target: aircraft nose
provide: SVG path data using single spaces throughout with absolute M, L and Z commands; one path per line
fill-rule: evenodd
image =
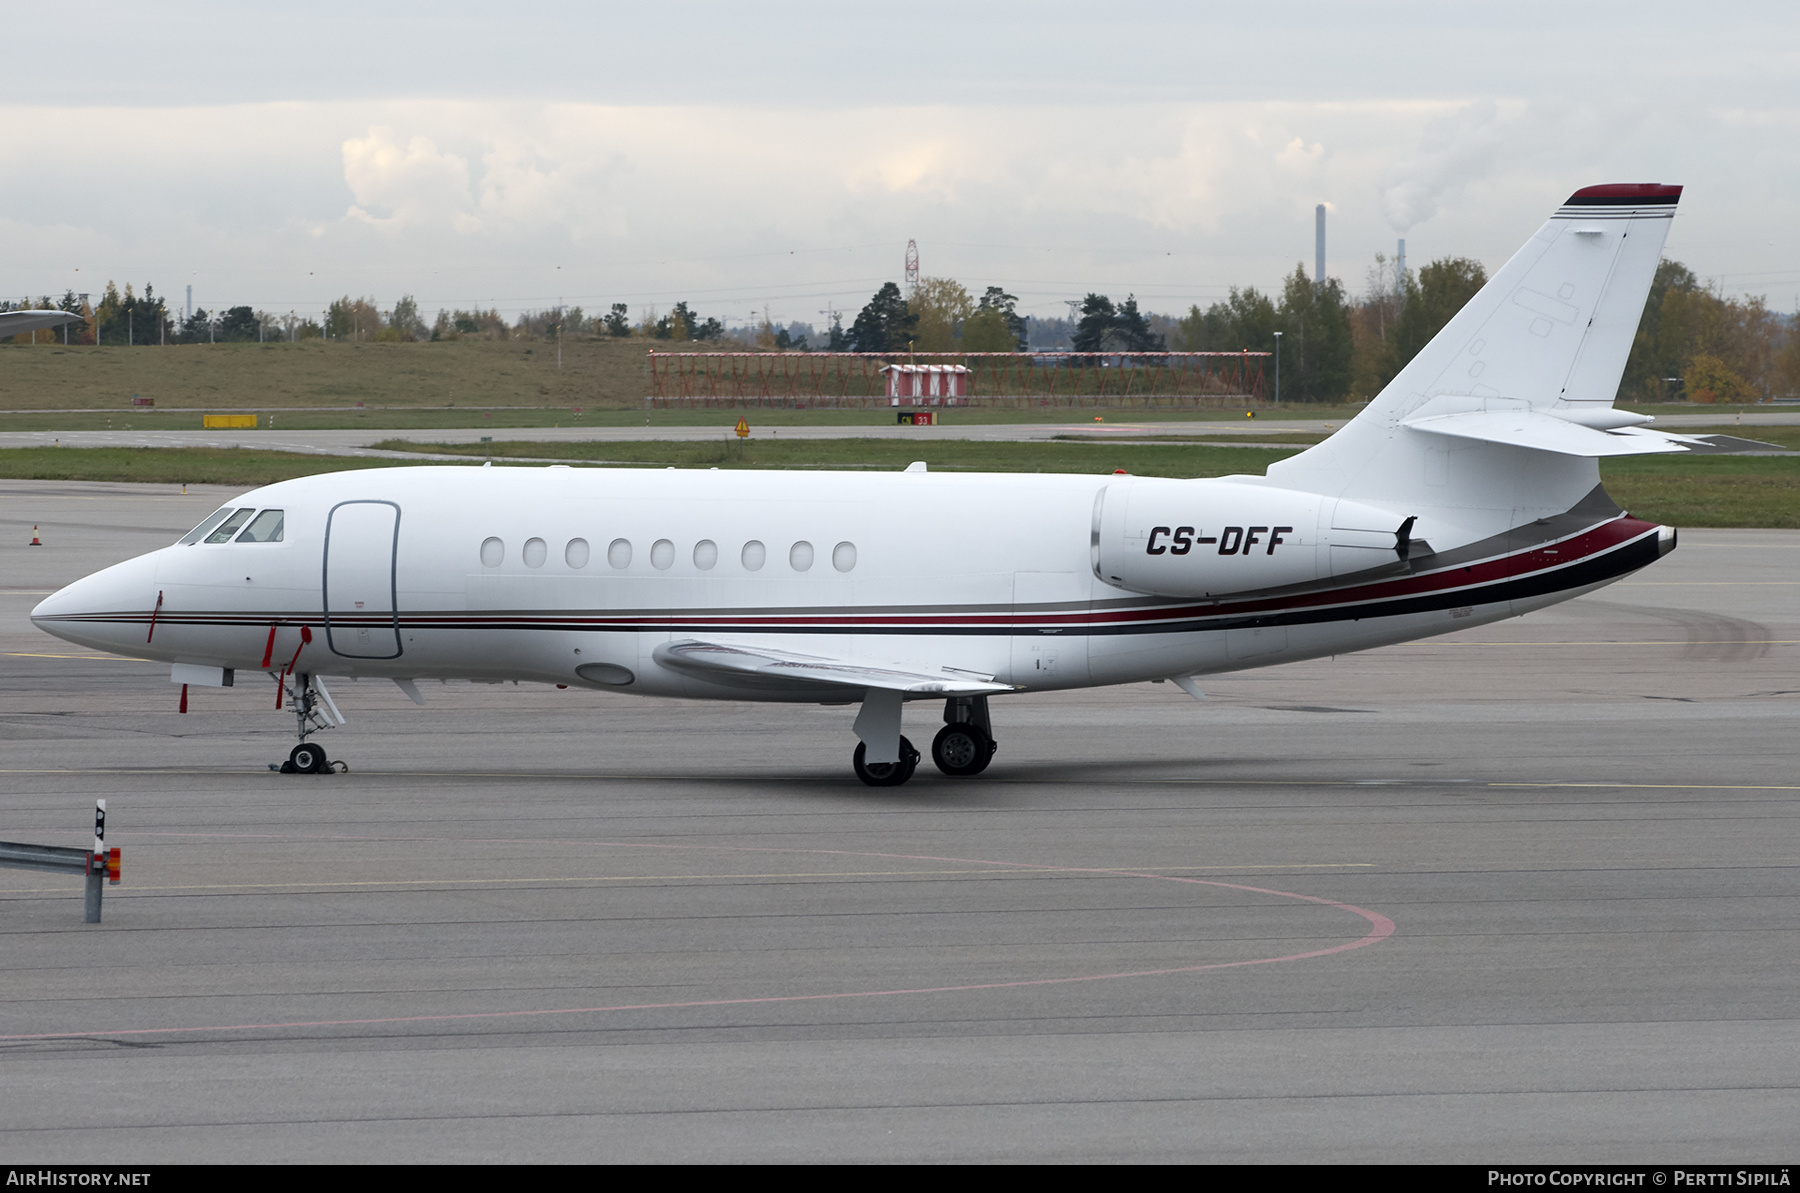
M 156 602 L 156 561 L 154 552 L 102 570 L 62 588 L 39 603 L 31 612 L 31 620 L 38 628 L 65 640 L 107 651 L 142 650 L 148 620 Z

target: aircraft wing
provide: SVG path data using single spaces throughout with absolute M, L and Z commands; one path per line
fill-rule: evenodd
M 766 689 L 777 688 L 816 689 L 821 687 L 840 688 L 848 692 L 876 689 L 919 695 L 981 695 L 1014 690 L 1011 685 L 995 682 L 993 677 L 946 668 L 931 670 L 791 652 L 768 647 L 685 639 L 659 645 L 652 654 L 656 661 L 669 669 L 724 685 Z
M 16 335 L 74 322 L 85 322 L 82 315 L 52 310 L 17 310 L 0 312 L 0 338 L 7 338 Z

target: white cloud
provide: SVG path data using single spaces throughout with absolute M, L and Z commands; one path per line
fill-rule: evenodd
M 774 107 L 457 101 L 307 102 L 180 109 L 20 108 L 0 124 L 0 205 L 11 233 L 1 292 L 59 293 L 97 273 L 173 291 L 193 280 L 197 302 L 309 308 L 344 293 L 415 294 L 428 305 L 541 306 L 556 301 L 694 302 L 704 311 L 770 306 L 776 316 L 813 318 L 816 308 L 858 302 L 898 271 L 906 239 L 917 237 L 931 274 L 1008 287 L 1046 314 L 1087 289 L 1136 294 L 1153 310 L 1184 308 L 1237 284 L 1268 288 L 1311 253 L 1314 204 L 1331 204 L 1330 269 L 1357 287 L 1369 257 L 1405 228 L 1414 259 L 1468 254 L 1498 265 L 1572 187 L 1620 177 L 1694 183 L 1676 232 L 1684 259 L 1702 273 L 1768 269 L 1766 237 L 1740 252 L 1735 229 L 1785 221 L 1796 169 L 1792 112 L 1685 110 L 1648 116 L 1629 98 L 1582 104 L 1495 99 L 862 107 L 816 112 Z M 133 203 L 115 201 L 127 179 Z
M 412 224 L 447 224 L 464 233 L 479 230 L 480 220 L 472 213 L 468 164 L 464 158 L 440 151 L 430 138 L 414 135 L 402 149 L 389 126 L 371 126 L 365 137 L 345 140 L 342 147 L 344 179 L 356 200 L 346 213 L 349 218 L 396 231 Z M 387 211 L 385 215 L 372 213 L 371 208 Z

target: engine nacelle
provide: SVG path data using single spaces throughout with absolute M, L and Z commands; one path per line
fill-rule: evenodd
M 1190 598 L 1213 598 L 1312 583 L 1398 565 L 1412 542 L 1405 515 L 1345 500 L 1287 489 L 1215 479 L 1187 480 L 1128 478 L 1109 484 L 1096 499 L 1092 538 L 1094 574 L 1110 585 L 1146 594 Z M 1396 536 L 1404 530 L 1410 535 L 1404 546 Z

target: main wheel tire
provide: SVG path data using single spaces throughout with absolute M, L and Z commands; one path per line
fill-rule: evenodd
M 979 774 L 987 768 L 996 748 L 995 742 L 978 726 L 967 722 L 946 724 L 937 734 L 932 744 L 932 760 L 939 770 L 947 775 L 967 777 Z
M 310 743 L 301 743 L 290 754 L 289 762 L 295 773 L 313 774 L 322 772 L 328 765 L 325 752 L 320 746 Z
M 921 756 L 909 740 L 902 735 L 900 739 L 900 758 L 898 762 L 885 764 L 865 764 L 866 745 L 860 741 L 853 754 L 853 767 L 858 778 L 867 785 L 875 787 L 888 787 L 902 785 L 912 777 Z

